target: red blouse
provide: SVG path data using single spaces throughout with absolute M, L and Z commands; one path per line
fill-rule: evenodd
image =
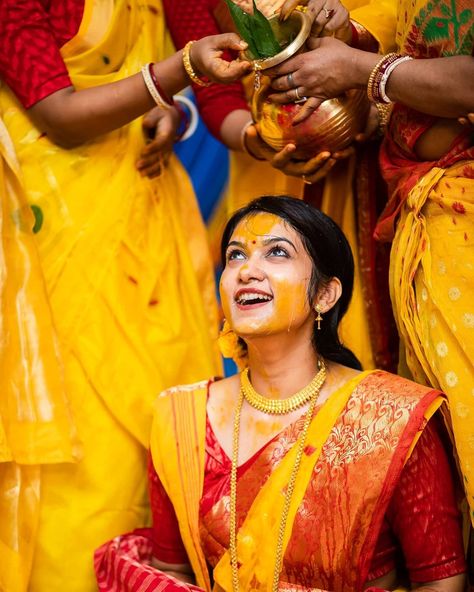
M 162 0 L 168 28 L 172 36 L 176 48 L 180 49 L 189 41 L 201 38 L 205 36 L 218 34 L 222 32 L 215 17 L 214 11 L 220 0 Z M 242 85 L 238 82 L 224 85 L 214 84 L 208 87 L 193 86 L 200 113 L 206 125 L 213 135 L 220 139 L 220 130 L 222 123 L 228 114 L 237 109 L 249 110 Z
M 24 106 L 28 108 L 47 96 L 72 84 L 60 53 L 60 48 L 76 34 L 81 22 L 85 0 L 0 0 L 0 76 L 9 86 Z
M 387 573 L 399 566 L 406 566 L 411 582 L 426 582 L 445 578 L 464 572 L 465 566 L 459 513 L 456 506 L 452 475 L 447 456 L 436 428 L 436 422 L 432 421 L 425 429 L 405 467 L 388 509 L 379 537 L 368 579 L 370 581 Z M 149 469 L 150 491 L 153 520 L 153 553 L 160 560 L 169 563 L 188 563 L 187 555 L 180 537 L 176 515 L 169 499 L 150 461 Z M 231 461 L 220 446 L 208 420 L 206 435 L 206 451 L 204 489 L 200 514 L 202 518 L 219 499 L 229 494 Z M 238 476 L 248 470 L 269 444 L 267 444 L 238 469 Z M 239 524 L 243 517 L 238 517 Z

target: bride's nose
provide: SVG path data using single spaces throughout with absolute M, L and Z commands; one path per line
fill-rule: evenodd
M 261 265 L 261 260 L 257 257 L 251 257 L 240 267 L 239 274 L 239 278 L 242 282 L 247 283 L 253 280 L 260 281 L 264 279 L 265 273 Z

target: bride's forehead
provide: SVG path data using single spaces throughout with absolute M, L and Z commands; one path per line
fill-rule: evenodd
M 260 212 L 253 215 L 245 217 L 237 225 L 232 234 L 231 240 L 253 240 L 257 238 L 263 238 L 275 235 L 276 231 L 281 235 L 287 236 L 288 234 L 292 234 L 293 229 L 281 218 L 274 214 L 264 212 Z

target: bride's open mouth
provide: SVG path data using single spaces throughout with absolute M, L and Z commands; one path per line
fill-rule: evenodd
M 236 303 L 238 308 L 247 310 L 251 308 L 255 308 L 260 307 L 265 305 L 273 300 L 273 296 L 270 294 L 261 290 L 255 289 L 241 289 L 236 292 L 234 299 Z

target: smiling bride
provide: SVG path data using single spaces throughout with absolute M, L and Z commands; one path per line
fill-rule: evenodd
M 96 552 L 96 571 L 100 590 L 117 591 L 187 590 L 262 591 L 306 590 L 339 592 L 408 589 L 462 592 L 465 581 L 465 567 L 455 481 L 444 445 L 445 434 L 436 412 L 444 403 L 443 394 L 382 371 L 362 372 L 355 356 L 341 344 L 336 330 L 352 296 L 353 260 L 346 238 L 332 220 L 304 202 L 292 198 L 263 196 L 235 213 L 228 222 L 222 239 L 223 272 L 219 289 L 228 326 L 226 339 L 244 370 L 233 377 L 173 388 L 158 396 L 151 442 L 150 483 L 154 527 L 115 538 Z

